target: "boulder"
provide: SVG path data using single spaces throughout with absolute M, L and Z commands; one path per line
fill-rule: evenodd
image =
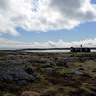
M 9 61 L 6 60 L 1 62 L 0 61 L 0 65 L 5 68 L 10 67 L 18 66 L 22 63 L 20 61 L 16 60 L 7 60 Z
M 56 63 L 52 61 L 50 61 L 50 65 L 55 66 L 56 66 Z
M 24 71 L 28 73 L 30 75 L 32 75 L 38 78 L 38 77 L 31 67 L 26 67 Z
M 72 77 L 70 73 L 64 73 L 65 74 L 62 76 L 66 77 L 70 77 L 68 78 Z
M 10 81 L 8 80 L 13 81 L 17 81 L 15 82 L 22 80 L 30 81 L 34 81 L 36 78 L 37 77 L 32 74 L 31 75 L 26 72 L 18 67 L 12 67 L 10 68 L 4 68 L 0 70 L 0 81 Z
M 60 61 L 58 65 L 59 66 L 60 66 L 64 67 L 69 68 L 69 66 L 66 61 Z
M 77 59 L 75 58 L 70 58 L 66 59 L 68 62 L 72 62 L 73 63 L 77 61 Z
M 23 70 L 26 72 L 31 75 L 31 74 L 35 73 L 34 72 L 31 67 L 27 67 Z
M 11 60 L 18 60 L 18 58 L 13 56 L 7 56 L 6 59 Z
M 96 69 L 95 69 L 91 72 L 96 72 Z
M 84 76 L 85 74 L 85 73 L 78 70 L 72 69 L 71 68 L 71 72 L 75 74 L 76 75 L 80 76 Z
M 17 84 L 22 85 L 23 85 L 23 86 L 28 84 L 29 83 L 25 80 L 20 80 L 22 81 L 18 81 Z
M 47 74 L 55 73 L 54 72 L 56 71 L 52 68 L 48 68 L 43 71 Z

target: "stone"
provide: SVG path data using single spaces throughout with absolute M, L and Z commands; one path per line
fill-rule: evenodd
M 30 75 L 32 75 L 31 77 L 34 78 L 32 77 L 33 76 L 36 78 L 38 78 L 38 77 L 31 67 L 26 67 L 24 71 L 28 73 Z
M 33 75 L 35 74 L 31 74 L 31 75 L 26 72 L 18 67 L 12 67 L 10 68 L 4 68 L 0 70 L 0 81 L 10 81 L 8 80 L 13 81 L 18 81 L 23 80 L 30 81 L 34 81 L 36 78 L 37 77 Z
M 52 61 L 50 61 L 50 65 L 55 66 L 56 66 L 56 63 Z
M 72 77 L 70 73 L 64 73 L 64 77 Z
M 0 65 L 5 68 L 10 67 L 19 66 L 20 64 L 20 62 L 16 60 L 10 60 L 6 61 L 6 60 L 2 62 L 0 62 Z
M 47 70 L 46 68 L 44 72 L 48 74 L 54 73 L 56 71 L 52 69 L 54 68 L 47 68 Z
M 67 60 L 68 62 L 72 62 L 73 63 L 77 61 L 77 59 L 75 58 L 68 58 Z
M 31 74 L 35 73 L 34 72 L 31 67 L 28 67 L 24 69 L 24 71 L 31 75 Z
M 66 61 L 60 61 L 58 65 L 59 66 L 60 66 L 64 67 L 69 68 L 69 66 Z
M 96 69 L 95 69 L 91 72 L 96 72 Z
M 80 76 L 84 76 L 85 74 L 85 73 L 78 70 L 72 69 L 71 68 L 71 72 L 75 74 L 76 75 Z
M 22 81 L 19 81 L 16 83 L 23 86 L 28 84 L 29 83 L 25 80 L 20 80 Z
M 79 70 L 85 70 L 83 68 L 79 68 Z

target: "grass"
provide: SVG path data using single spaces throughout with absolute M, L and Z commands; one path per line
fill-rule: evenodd
M 6 93 L 2 96 L 17 96 L 10 93 Z
M 70 70 L 70 68 L 60 67 L 55 67 L 54 70 L 55 68 L 56 72 L 62 75 L 64 75 L 66 73 L 72 73 Z
M 2 51 L 0 51 L 0 56 L 3 57 L 1 56 L 6 56 L 7 55 L 6 52 Z
M 75 53 L 77 54 L 73 54 L 72 57 L 96 57 L 96 54 L 94 53 L 90 54 L 92 53 Z

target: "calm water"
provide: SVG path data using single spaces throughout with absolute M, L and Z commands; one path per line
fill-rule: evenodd
M 26 50 L 26 52 L 70 52 L 70 50 Z M 91 52 L 96 52 L 96 50 L 91 50 Z
M 26 50 L 26 52 L 70 52 L 70 50 Z
M 96 50 L 91 50 L 91 52 L 96 52 Z

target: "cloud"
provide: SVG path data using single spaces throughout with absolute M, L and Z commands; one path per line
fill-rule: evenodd
M 77 26 L 82 23 L 92 21 L 96 21 L 96 5 L 90 3 L 90 0 L 0 0 L 0 33 L 1 35 L 6 34 L 10 34 L 14 36 L 20 35 L 19 34 L 16 30 L 17 26 L 18 27 L 22 28 L 27 31 L 32 31 L 36 30 L 39 31 L 43 31 L 45 32 L 49 30 L 67 29 L 69 30 Z
M 5 39 L 6 38 L 0 38 L 0 46 L 1 44 L 0 49 L 16 48 L 14 49 L 18 48 L 16 49 L 21 48 L 64 48 L 74 46 L 72 47 L 77 47 L 81 45 L 81 44 L 85 47 L 95 47 L 96 45 L 96 38 L 94 39 L 88 39 L 81 41 L 66 42 L 65 43 L 62 39 L 57 42 L 50 41 L 42 43 L 36 42 L 30 43 L 17 41 Z

